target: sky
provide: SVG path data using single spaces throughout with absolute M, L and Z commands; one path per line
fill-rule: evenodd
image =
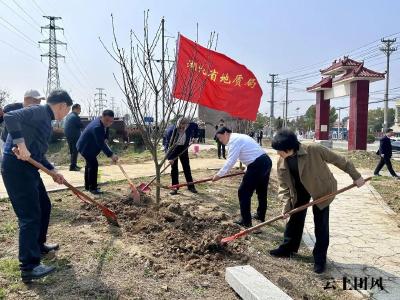
M 395 46 L 400 44 L 400 24 L 398 20 L 400 2 L 384 0 L 378 1 L 359 0 L 349 1 L 297 1 L 293 0 L 269 1 L 241 1 L 213 0 L 193 1 L 79 0 L 58 1 L 52 0 L 0 0 L 0 88 L 9 91 L 12 101 L 21 101 L 26 90 L 34 88 L 42 92 L 46 91 L 48 62 L 47 58 L 40 59 L 40 55 L 47 52 L 45 45 L 38 47 L 38 41 L 49 38 L 47 30 L 40 32 L 40 26 L 48 25 L 48 19 L 42 18 L 43 14 L 62 17 L 56 24 L 65 30 L 57 32 L 57 39 L 67 43 L 67 47 L 58 46 L 59 53 L 65 56 L 65 61 L 59 58 L 60 86 L 70 92 L 74 100 L 85 105 L 86 101 L 93 100 L 97 88 L 103 88 L 108 100 L 114 97 L 115 106 L 122 112 L 127 110 L 122 100 L 123 96 L 112 74 L 120 75 L 119 67 L 108 55 L 99 41 L 99 36 L 106 45 L 111 45 L 112 35 L 110 14 L 114 15 L 118 38 L 123 43 L 129 41 L 129 31 L 143 32 L 143 11 L 149 10 L 150 29 L 156 30 L 162 17 L 166 20 L 166 33 L 174 39 L 179 32 L 192 39 L 196 40 L 196 24 L 199 23 L 199 42 L 205 46 L 212 31 L 218 33 L 217 51 L 222 53 L 247 66 L 256 76 L 263 90 L 259 111 L 270 114 L 271 87 L 269 74 L 275 73 L 280 82 L 275 89 L 275 116 L 282 115 L 285 92 L 284 81 L 289 78 L 289 97 L 288 117 L 304 114 L 308 107 L 315 102 L 315 94 L 305 92 L 305 88 L 320 80 L 319 69 L 329 66 L 333 60 L 347 55 L 357 60 L 364 60 L 367 68 L 382 72 L 386 71 L 386 58 L 379 49 L 382 37 L 397 38 Z M 400 48 L 391 55 L 389 99 L 400 97 Z M 381 81 L 370 84 L 370 102 L 383 100 L 385 83 Z M 348 97 L 331 100 L 331 107 L 345 107 L 349 105 Z M 383 107 L 383 103 L 371 103 L 370 108 Z M 348 109 L 342 109 L 342 118 L 348 114 Z M 394 101 L 390 101 L 388 107 L 394 107 Z

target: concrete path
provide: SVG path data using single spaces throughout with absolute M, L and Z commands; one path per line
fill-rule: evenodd
M 344 289 L 343 281 L 346 281 L 346 289 L 353 289 L 352 293 L 359 293 L 363 296 L 371 299 L 394 300 L 400 299 L 400 229 L 394 218 L 395 214 L 383 201 L 381 197 L 371 185 L 367 184 L 361 188 L 354 188 L 337 196 L 335 200 L 330 206 L 330 246 L 328 250 L 329 270 L 335 281 L 336 288 Z M 315 242 L 313 216 L 311 209 L 308 211 L 303 239 L 311 249 Z M 338 189 L 351 184 L 352 180 L 348 175 L 332 165 L 331 169 L 338 182 Z M 379 284 L 382 277 L 383 291 L 376 287 L 371 290 L 371 286 L 376 280 Z M 355 279 L 358 285 L 358 292 L 354 291 L 354 283 Z M 392 188 L 400 188 L 400 183 L 394 183 Z M 371 173 L 362 172 L 364 177 L 371 176 Z M 349 283 L 353 284 L 352 288 Z
M 132 179 L 142 177 L 151 176 L 155 174 L 154 162 L 148 161 L 140 164 L 126 165 L 122 164 L 125 170 Z M 99 166 L 100 179 L 98 183 L 104 182 L 121 180 L 126 179 L 117 165 Z M 205 158 L 195 158 L 190 160 L 191 167 L 194 171 L 196 169 L 217 168 L 222 167 L 225 161 L 225 160 Z M 64 175 L 65 179 L 74 186 L 79 187 L 84 186 L 84 168 L 79 172 L 72 172 L 65 168 L 60 168 L 59 172 Z M 48 191 L 64 189 L 65 187 L 54 182 L 51 177 L 41 172 L 41 176 Z M 0 198 L 8 197 L 3 182 L 1 175 L 0 178 Z M 139 186 L 139 180 L 132 180 Z M 180 163 L 179 164 L 180 171 L 182 169 Z M 170 169 L 166 171 L 168 175 Z M 194 178 L 195 180 L 199 178 Z

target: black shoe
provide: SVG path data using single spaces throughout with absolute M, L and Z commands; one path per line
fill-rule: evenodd
M 291 252 L 289 251 L 283 250 L 283 249 L 279 247 L 280 248 L 274 249 L 269 251 L 270 255 L 275 256 L 273 257 L 289 258 L 291 256 Z
M 28 271 L 21 271 L 21 278 L 24 283 L 28 283 L 32 281 L 34 279 L 38 279 L 42 278 L 55 271 L 55 267 L 53 266 L 47 266 L 43 264 L 40 264 L 33 269 Z
M 198 193 L 198 192 L 194 186 L 190 186 L 189 185 L 188 190 L 193 193 Z
M 247 228 L 252 227 L 252 223 L 250 222 L 244 222 L 243 219 L 237 219 L 239 220 L 235 220 L 234 223 L 243 227 Z
M 45 244 L 41 246 L 41 253 L 43 254 L 47 254 L 52 251 L 56 251 L 59 250 L 59 244 Z
M 382 176 L 378 173 L 374 173 L 374 176 Z
M 258 214 L 259 213 L 254 213 L 252 216 L 252 218 L 261 222 L 265 222 L 265 218 L 260 218 Z
M 105 194 L 104 193 L 104 192 L 99 189 L 93 189 L 95 190 L 90 190 L 90 194 L 91 193 L 95 195 Z
M 314 272 L 318 274 L 320 274 L 324 272 L 325 272 L 326 268 L 326 263 L 315 263 L 314 266 Z
M 80 171 L 81 169 L 81 167 L 76 166 L 75 167 L 71 167 L 70 166 L 69 171 Z
M 178 190 L 174 189 L 176 190 L 171 190 L 170 193 L 170 195 L 177 195 L 178 194 Z

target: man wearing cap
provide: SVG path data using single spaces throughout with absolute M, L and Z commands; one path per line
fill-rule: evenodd
M 111 158 L 114 163 L 118 161 L 118 156 L 114 154 L 105 141 L 109 135 L 109 127 L 114 123 L 114 112 L 111 110 L 104 110 L 101 117 L 95 119 L 89 123 L 80 136 L 76 145 L 79 152 L 84 158 L 86 162 L 85 169 L 85 189 L 96 195 L 104 193 L 98 188 L 97 178 L 98 174 L 98 165 L 97 156 L 102 151 L 107 157 Z
M 171 166 L 171 173 L 172 185 L 180 184 L 179 183 L 178 156 L 182 166 L 186 181 L 187 182 L 193 182 L 190 165 L 188 150 L 190 143 L 192 139 L 197 138 L 198 134 L 198 126 L 196 123 L 190 122 L 187 118 L 183 117 L 178 120 L 177 126 L 170 126 L 166 134 L 165 143 L 167 154 L 167 158 Z M 187 189 L 193 193 L 198 193 L 194 185 L 190 184 Z M 170 195 L 175 195 L 178 193 L 177 189 L 170 191 Z
M 48 142 L 52 132 L 52 120 L 62 120 L 68 113 L 72 104 L 72 100 L 66 91 L 55 90 L 50 93 L 46 105 L 35 105 L 6 113 L 3 118 L 9 133 L 4 148 L 4 154 L 1 166 L 1 175 L 19 224 L 19 258 L 22 281 L 26 282 L 46 276 L 56 268 L 40 264 L 41 256 L 60 247 L 56 244 L 47 244 L 46 239 L 51 209 L 51 203 L 40 175 L 39 170 L 26 161 L 31 158 L 43 164 L 51 173 L 53 180 L 61 185 L 64 181 L 63 176 L 56 171 L 54 167 L 45 157 L 48 147 Z M 15 148 L 19 152 L 14 152 Z
M 69 147 L 71 159 L 69 171 L 79 171 L 81 168 L 77 166 L 77 160 L 78 152 L 76 144 L 80 136 L 83 125 L 79 115 L 81 111 L 81 106 L 78 104 L 73 104 L 71 113 L 66 117 L 64 125 L 64 133 L 66 137 Z
M 217 181 L 229 171 L 235 164 L 238 159 L 248 167 L 239 188 L 238 193 L 241 215 L 241 219 L 234 222 L 244 227 L 252 227 L 251 202 L 252 194 L 256 191 L 258 198 L 258 205 L 257 212 L 253 216 L 254 219 L 264 222 L 267 208 L 267 196 L 270 173 L 272 166 L 272 162 L 270 158 L 256 141 L 248 135 L 235 133 L 226 127 L 222 127 L 216 131 L 216 136 L 221 143 L 227 146 L 228 150 L 228 158 L 224 165 L 213 178 L 213 181 Z
M 23 103 L 14 103 L 6 105 L 3 110 L 3 113 L 0 113 L 0 124 L 3 123 L 4 117 L 3 117 L 6 113 L 26 107 L 33 105 L 39 105 L 41 101 L 45 99 L 45 97 L 40 94 L 37 90 L 28 90 L 24 95 L 24 99 Z M 5 126 L 1 135 L 2 142 L 6 142 L 8 132 Z

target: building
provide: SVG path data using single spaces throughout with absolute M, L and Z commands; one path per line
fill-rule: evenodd
M 400 134 L 400 100 L 397 100 L 395 104 L 395 123 L 392 128 L 394 132 Z

